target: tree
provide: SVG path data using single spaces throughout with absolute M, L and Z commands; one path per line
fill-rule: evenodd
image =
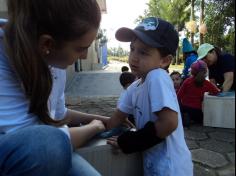
M 205 42 L 207 42 L 217 46 L 234 54 L 235 46 L 235 1 L 233 0 L 218 0 L 217 4 L 214 0 L 207 0 L 205 6 L 205 20 L 208 30 L 208 31 L 205 37 Z
M 176 29 L 178 32 L 182 30 L 184 28 L 186 20 L 187 21 L 189 21 L 190 11 L 185 7 L 188 7 L 190 3 L 190 0 L 171 0 L 167 2 L 166 0 L 150 0 L 148 4 L 148 9 L 144 11 L 144 16 L 139 16 L 139 17 L 136 21 L 138 22 L 147 17 L 154 16 L 159 17 L 168 21 L 175 25 Z M 173 60 L 172 64 L 178 63 L 177 64 L 181 63 L 180 62 L 179 57 L 179 47 L 177 51 L 177 55 L 176 59 Z

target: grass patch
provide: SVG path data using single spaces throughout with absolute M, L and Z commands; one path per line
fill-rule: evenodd
M 128 56 L 121 57 L 115 56 L 108 56 L 108 61 L 113 60 L 123 62 L 128 63 Z
M 128 63 L 128 56 L 121 57 L 115 56 L 108 56 L 108 62 L 112 60 L 115 60 L 116 61 Z M 177 64 L 173 65 L 171 64 L 169 68 L 169 71 L 172 72 L 173 70 L 177 71 L 182 72 L 183 68 L 183 63 L 182 63 L 178 65 Z

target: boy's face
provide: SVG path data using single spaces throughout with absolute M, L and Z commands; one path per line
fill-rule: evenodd
M 175 88 L 179 88 L 182 82 L 181 76 L 178 74 L 173 74 L 171 77 L 172 81 L 173 79 L 174 86 Z
M 161 56 L 159 51 L 158 50 L 158 49 L 150 47 L 151 46 L 146 45 L 138 39 L 136 39 L 132 42 L 131 43 L 130 48 L 129 63 L 132 73 L 134 73 L 137 77 L 144 78 L 145 78 L 148 72 L 154 69 L 160 68 L 164 68 L 169 64 L 165 61 L 167 60 Z

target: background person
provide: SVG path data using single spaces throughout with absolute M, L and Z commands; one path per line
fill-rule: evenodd
M 181 75 L 178 71 L 173 71 L 170 75 L 171 78 L 173 82 L 176 93 L 178 93 L 179 90 L 181 86 L 183 81 Z
M 207 64 L 209 71 L 209 78 L 212 83 L 216 85 L 224 92 L 231 91 L 235 91 L 235 57 L 230 54 L 226 53 L 221 53 L 220 49 L 217 48 L 210 44 L 206 43 L 201 45 L 200 45 L 197 52 L 198 52 L 198 60 L 202 60 Z
M 123 90 L 120 95 L 118 101 L 117 106 L 119 106 L 120 102 L 121 98 L 122 99 L 126 92 L 128 87 L 136 80 L 136 76 L 133 73 L 125 71 L 123 72 L 122 72 L 119 78 L 120 83 L 123 88 Z M 128 116 L 128 120 L 134 124 L 135 122 L 134 123 L 134 118 L 132 114 L 129 114 Z
M 190 70 L 189 72 L 190 67 L 197 59 L 198 58 L 197 53 L 193 47 L 190 43 L 187 38 L 184 38 L 182 44 L 183 45 L 182 48 L 184 64 L 184 68 L 182 72 L 182 78 L 183 80 L 189 77 L 190 75 Z
M 125 66 L 122 66 L 121 68 L 121 72 L 128 72 L 129 71 L 129 67 Z
M 202 104 L 205 92 L 209 92 L 211 95 L 215 95 L 219 93 L 219 89 L 216 86 L 205 79 L 207 75 L 207 67 L 206 63 L 200 60 L 198 60 L 191 65 L 191 74 L 192 76 L 186 79 L 183 83 L 177 95 L 181 106 L 183 121 L 184 126 L 189 127 L 190 123 L 191 119 L 192 120 L 196 123 L 200 123 L 201 124 L 203 123 L 203 119 Z

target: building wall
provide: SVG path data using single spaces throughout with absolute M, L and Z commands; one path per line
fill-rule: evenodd
M 94 41 L 88 50 L 87 60 L 81 60 L 81 63 L 82 71 L 86 71 L 97 70 L 102 69 L 102 63 L 99 63 L 98 58 L 98 56 L 95 41 Z M 7 18 L 7 10 L 6 1 L 8 0 L 0 0 L 0 18 Z M 68 67 L 67 72 L 67 76 L 69 81 L 73 80 L 75 73 L 74 65 L 72 65 Z M 97 0 L 100 7 L 102 13 L 106 13 L 106 0 Z M 78 62 L 79 63 L 80 63 L 79 59 Z
M 0 0 L 0 18 L 7 18 L 7 11 L 6 0 Z

